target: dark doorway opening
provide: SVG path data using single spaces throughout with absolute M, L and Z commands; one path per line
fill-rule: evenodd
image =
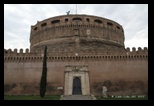
M 81 79 L 79 77 L 75 77 L 73 80 L 73 95 L 82 95 L 81 86 Z

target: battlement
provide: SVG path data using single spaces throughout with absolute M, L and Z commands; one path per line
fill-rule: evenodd
M 145 46 L 143 50 L 141 47 L 138 47 L 138 51 L 134 46 L 132 49 L 132 50 L 131 52 L 129 47 L 128 46 L 125 50 L 125 52 L 119 52 L 121 51 L 117 52 L 112 52 L 104 51 L 106 52 L 100 51 L 95 52 L 97 51 L 91 51 L 85 52 L 80 54 L 84 55 L 89 54 L 93 55 L 102 54 L 106 55 L 113 54 L 111 55 L 115 54 L 119 55 L 123 54 L 130 55 L 134 54 L 132 55 L 139 54 L 147 54 L 148 52 L 148 48 L 146 47 Z M 4 49 L 4 56 L 27 56 L 31 55 L 36 56 L 44 53 L 42 52 L 45 50 L 37 51 L 38 50 L 34 51 L 36 50 L 31 51 L 27 48 L 26 48 L 24 53 L 23 50 L 24 49 L 19 49 L 19 52 L 17 52 L 17 49 L 11 50 L 13 49 L 7 49 L 9 50 Z M 74 52 L 53 52 L 50 54 L 49 53 L 52 51 L 48 51 L 48 56 L 49 55 L 72 55 L 73 54 L 74 56 Z
M 129 47 L 126 48 L 126 52 L 129 56 L 129 54 L 147 54 L 148 52 L 148 48 L 146 47 L 145 46 L 143 50 L 141 47 L 140 48 L 139 46 L 137 51 L 135 47 L 132 48 L 132 50 L 131 52 Z
M 127 51 L 120 53 L 122 52 L 117 53 L 103 52 L 95 53 L 97 52 L 83 53 L 52 53 L 48 52 L 47 56 L 47 60 L 50 61 L 74 61 L 91 60 L 99 61 L 102 60 L 137 60 L 135 59 L 139 60 L 142 59 L 140 60 L 148 59 L 148 48 L 146 47 L 145 46 L 143 50 L 140 46 L 137 51 L 135 47 L 133 47 L 131 52 L 129 48 L 124 49 Z M 5 48 L 4 51 L 4 62 L 12 62 L 10 61 L 19 62 L 33 61 L 36 62 L 43 61 L 43 54 L 39 53 L 35 52 L 37 51 L 29 52 L 29 49 L 27 49 L 26 48 L 25 53 L 23 53 L 23 49 L 20 49 L 18 54 L 16 49 L 15 48 L 13 52 L 11 49 L 6 50 Z
M 23 54 L 29 54 L 30 53 L 28 47 L 25 51 L 25 53 L 23 53 L 23 49 L 20 49 L 18 54 L 17 49 L 11 50 L 13 49 L 7 49 L 9 50 L 4 49 L 4 55 L 8 55 L 6 54 L 10 55 Z

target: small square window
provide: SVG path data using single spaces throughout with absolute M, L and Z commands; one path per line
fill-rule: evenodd
M 85 19 L 87 20 L 87 22 L 91 21 L 88 19 L 90 18 Z
M 69 19 L 65 19 L 65 22 L 69 21 L 67 20 Z

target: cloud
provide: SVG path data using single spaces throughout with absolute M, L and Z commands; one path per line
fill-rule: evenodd
M 41 21 L 48 18 L 60 15 L 66 15 L 66 11 L 70 11 L 70 14 L 76 14 L 76 4 L 4 4 L 4 48 L 7 49 L 11 48 L 12 49 L 16 48 L 18 49 L 22 48 L 25 49 L 30 47 L 29 39 L 30 35 L 31 25 L 36 25 L 37 21 Z M 78 14 L 82 14 L 93 15 L 110 19 L 116 22 L 117 22 L 123 26 L 125 35 L 125 47 L 137 47 L 135 48 L 142 47 L 148 47 L 148 4 L 78 4 L 77 7 L 77 12 Z

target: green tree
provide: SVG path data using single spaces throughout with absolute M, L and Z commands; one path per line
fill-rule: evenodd
M 46 89 L 47 81 L 47 60 L 46 62 L 47 54 L 47 47 L 45 46 L 44 54 L 43 63 L 43 67 L 41 79 L 40 84 L 40 96 L 43 97 L 45 96 Z

